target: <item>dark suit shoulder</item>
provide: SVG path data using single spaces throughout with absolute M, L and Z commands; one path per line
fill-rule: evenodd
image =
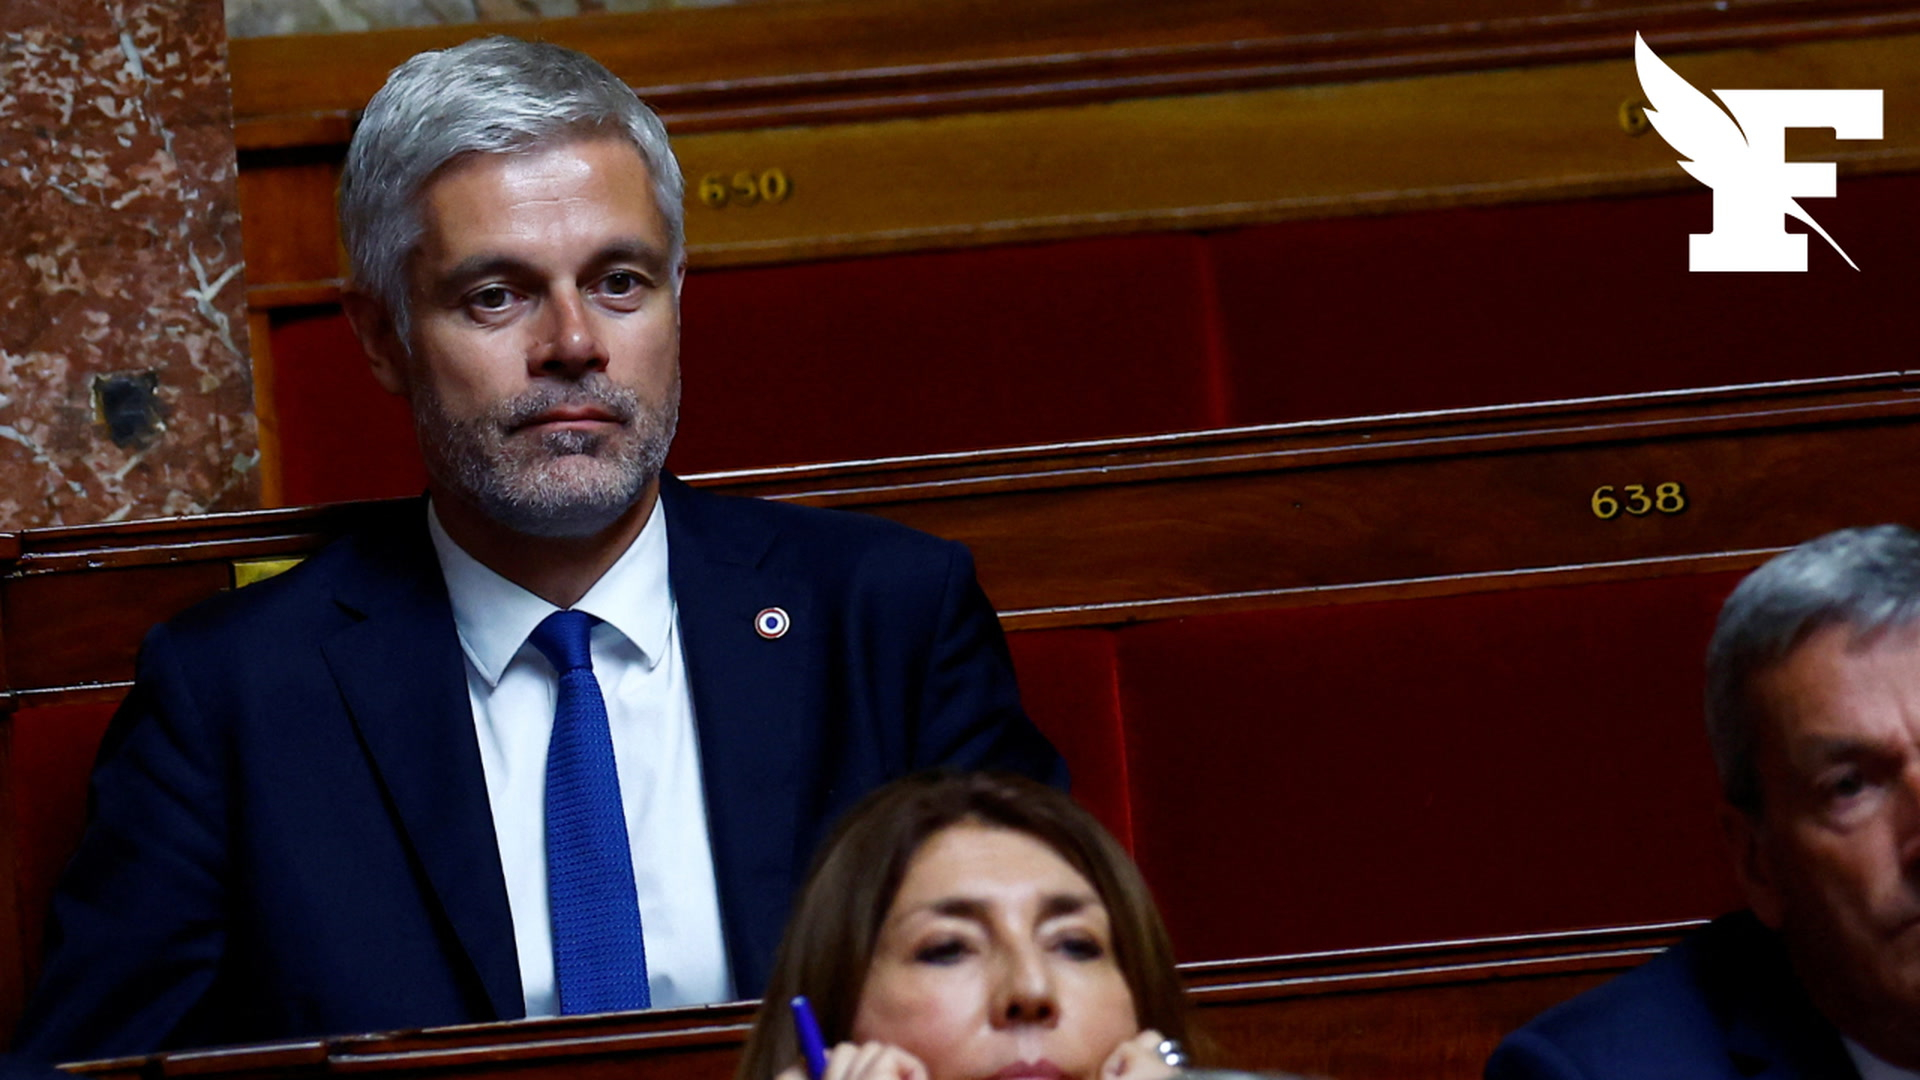
M 361 614 L 347 598 L 375 598 L 399 589 L 445 590 L 426 531 L 424 500 L 407 500 L 370 507 L 355 529 L 334 540 L 286 572 L 245 587 L 216 594 L 184 610 L 159 628 L 174 642 L 189 649 L 233 643 L 269 648 L 331 631 Z
M 402 612 L 424 649 L 457 664 L 458 644 L 443 578 L 426 531 L 423 499 L 374 508 L 356 528 L 281 575 L 209 598 L 151 630 L 142 644 L 135 684 L 102 750 L 110 750 L 140 717 L 159 710 L 177 716 L 198 715 L 225 725 L 270 725 L 288 701 L 335 692 L 326 653 L 329 643 L 376 611 Z
M 1586 1080 L 1745 1077 L 1769 1065 L 1787 1067 L 1780 1075 L 1806 1078 L 1851 1076 L 1836 1038 L 1802 997 L 1777 938 L 1745 911 L 1720 917 L 1640 967 L 1541 1014 L 1502 1043 L 1488 1063 L 1488 1080 L 1582 1077 Z
M 1691 936 L 1640 967 L 1545 1012 L 1504 1041 L 1488 1066 L 1487 1077 L 1582 1076 L 1598 1080 L 1644 1076 L 1730 1076 L 1717 1020 L 1700 983 L 1700 941 Z

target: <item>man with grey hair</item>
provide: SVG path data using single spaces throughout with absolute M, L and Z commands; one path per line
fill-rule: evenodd
M 1723 607 L 1708 653 L 1707 726 L 1723 789 L 1722 822 L 1751 911 L 1723 917 L 1642 968 L 1544 1014 L 1504 1041 L 1487 1066 L 1488 1080 L 1581 1080 L 1742 1077 L 1913 1080 L 1920 1077 L 1920 535 L 1899 525 L 1832 532 L 1775 558 L 1742 581 Z
M 684 281 L 681 176 L 658 118 L 599 63 L 559 47 L 494 37 L 408 60 L 369 104 L 349 151 L 339 202 L 352 273 L 344 304 L 381 384 L 410 403 L 430 479 L 428 498 L 390 510 L 281 577 L 211 601 L 153 631 L 94 771 L 94 817 L 52 906 L 46 971 L 14 1046 L 40 1062 L 136 1053 L 158 1048 L 709 1002 L 758 994 L 809 855 L 837 814 L 879 784 L 923 767 L 1001 768 L 1064 783 L 1062 762 L 1022 713 L 1004 641 L 964 548 L 870 517 L 698 493 L 662 471 L 679 405 L 679 297 Z

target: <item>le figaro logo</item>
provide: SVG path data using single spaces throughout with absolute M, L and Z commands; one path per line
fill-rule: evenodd
M 1713 190 L 1711 233 L 1690 235 L 1690 271 L 1806 271 L 1807 236 L 1784 229 L 1788 215 L 1806 224 L 1858 270 L 1837 241 L 1795 201 L 1799 198 L 1830 198 L 1836 196 L 1835 164 L 1828 162 L 1788 162 L 1785 158 L 1785 131 L 1789 128 L 1829 128 L 1842 139 L 1878 139 L 1882 137 L 1882 91 L 1847 89 L 1713 89 L 1725 108 L 1676 74 L 1635 34 L 1635 67 L 1648 107 L 1644 114 L 1657 133 L 1684 158 L 1680 167 Z

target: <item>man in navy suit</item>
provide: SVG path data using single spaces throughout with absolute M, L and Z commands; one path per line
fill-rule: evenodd
M 1751 911 L 1722 917 L 1647 965 L 1538 1017 L 1503 1042 L 1486 1067 L 1489 1080 L 1642 1080 L 1765 1077 L 1775 1080 L 1914 1080 L 1920 1076 L 1920 534 L 1890 525 L 1830 533 L 1774 559 L 1742 581 L 1722 609 L 1708 656 L 1707 726 L 1723 788 L 1722 822 Z
M 46 971 L 14 1045 L 27 1060 L 69 1060 L 192 1045 L 725 1000 L 759 993 L 796 884 L 833 817 L 879 783 L 927 766 L 998 767 L 1064 783 L 1063 763 L 1022 714 L 1003 638 L 964 549 L 874 518 L 700 494 L 661 472 L 677 416 L 683 184 L 659 121 L 604 67 L 570 50 L 497 37 L 409 60 L 370 104 L 348 154 L 340 210 L 353 272 L 345 305 L 382 385 L 410 402 L 430 477 L 428 499 L 394 508 L 282 577 L 212 601 L 153 631 L 96 767 L 90 828 L 53 904 Z

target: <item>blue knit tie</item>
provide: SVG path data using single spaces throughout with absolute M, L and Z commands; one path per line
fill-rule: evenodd
M 563 1015 L 651 1008 L 641 920 L 633 876 L 632 859 L 604 701 L 590 662 L 589 637 L 596 618 L 572 609 L 549 615 L 530 635 L 530 642 L 550 661 L 558 676 L 556 713 L 549 746 L 546 779 L 546 837 L 549 893 L 556 980 Z

